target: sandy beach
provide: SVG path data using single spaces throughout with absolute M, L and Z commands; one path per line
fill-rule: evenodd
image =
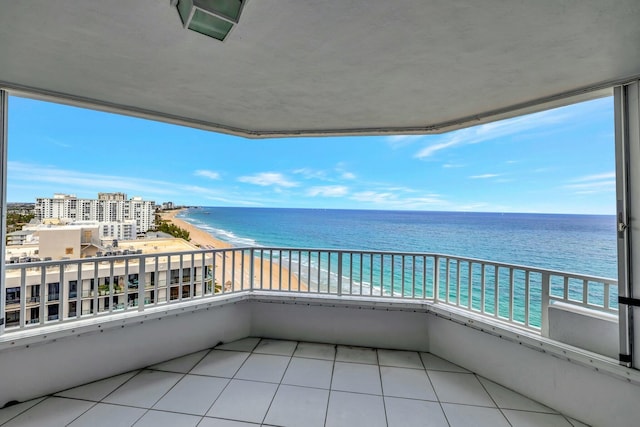
M 216 283 L 220 285 L 224 284 L 224 291 L 249 289 L 250 277 L 249 269 L 250 263 L 254 261 L 254 288 L 268 288 L 277 289 L 282 277 L 282 283 L 279 289 L 288 290 L 291 282 L 291 290 L 306 289 L 306 285 L 299 282 L 297 276 L 290 273 L 288 269 L 283 266 L 264 260 L 252 259 L 248 254 L 243 255 L 240 250 L 227 253 L 223 260 L 222 254 L 218 254 L 215 263 L 215 275 Z M 160 213 L 161 218 L 189 232 L 191 243 L 203 249 L 230 249 L 233 245 L 215 238 L 210 234 L 175 216 L 183 210 L 172 210 Z M 245 272 L 242 276 L 243 266 Z

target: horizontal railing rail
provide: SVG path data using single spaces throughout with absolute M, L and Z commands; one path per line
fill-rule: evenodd
M 427 301 L 450 306 L 539 332 L 545 328 L 548 305 L 559 302 L 607 313 L 617 313 L 617 281 L 613 279 L 505 263 L 439 254 L 402 252 L 295 248 L 244 247 L 149 254 L 136 254 L 102 257 L 7 264 L 5 286 L 15 297 L 10 300 L 14 305 L 5 307 L 20 321 L 6 328 L 6 332 L 47 324 L 108 315 L 115 312 L 142 311 L 146 308 L 240 292 L 256 290 L 310 294 Z

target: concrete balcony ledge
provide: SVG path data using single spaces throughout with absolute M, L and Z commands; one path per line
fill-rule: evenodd
M 147 307 L 142 312 L 134 308 L 123 312 L 107 313 L 76 320 L 35 327 L 17 331 L 10 331 L 0 337 L 0 351 L 42 344 L 69 337 L 103 332 L 110 329 L 141 325 L 145 322 L 160 320 L 232 304 L 251 302 L 266 304 L 286 304 L 304 307 L 347 308 L 351 310 L 368 311 L 372 310 L 430 314 L 527 347 L 545 353 L 636 383 L 640 385 L 640 371 L 622 366 L 615 359 L 582 349 L 556 340 L 543 337 L 526 328 L 495 318 L 429 300 L 400 300 L 396 298 L 329 295 L 254 290 L 168 304 L 163 306 Z M 419 350 L 414 342 L 401 347 L 412 350 Z M 375 343 L 363 342 L 362 345 L 371 346 Z M 572 310 L 581 309 L 569 306 Z M 596 315 L 605 316 L 597 311 Z M 581 308 L 583 315 L 586 310 Z
M 430 352 L 569 415 L 596 424 L 617 425 L 610 422 L 604 424 L 605 417 L 624 419 L 636 409 L 640 394 L 640 376 L 638 371 L 620 366 L 613 360 L 541 337 L 532 331 L 448 305 L 425 300 L 410 300 L 265 291 L 248 291 L 148 308 L 23 330 L 6 332 L 0 340 L 0 383 L 15 385 L 0 389 L 0 406 L 12 400 L 23 401 L 151 365 L 249 336 L 376 348 Z

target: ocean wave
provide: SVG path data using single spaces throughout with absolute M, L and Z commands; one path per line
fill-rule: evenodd
M 241 237 L 230 231 L 214 227 L 204 221 L 194 218 L 185 216 L 182 220 L 210 234 L 216 238 L 231 244 L 234 246 L 257 246 L 259 245 L 257 241 L 251 238 Z

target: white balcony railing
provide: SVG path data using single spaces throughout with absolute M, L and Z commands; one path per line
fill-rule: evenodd
M 5 333 L 52 323 L 67 322 L 125 311 L 142 311 L 146 308 L 252 290 L 271 291 L 325 295 L 418 300 L 451 306 L 539 333 L 545 330 L 549 305 L 558 302 L 606 313 L 617 313 L 617 282 L 613 279 L 437 254 L 281 248 L 234 248 L 142 255 L 129 255 L 27 263 L 6 265 L 6 288 L 20 288 L 19 322 L 5 329 Z M 48 283 L 59 284 L 54 295 L 47 295 Z M 40 295 L 31 295 L 30 289 L 40 289 Z

